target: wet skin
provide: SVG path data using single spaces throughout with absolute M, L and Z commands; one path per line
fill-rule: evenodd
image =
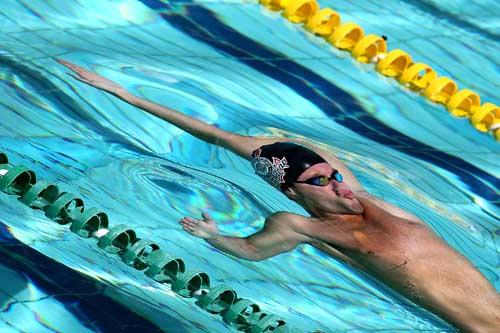
M 307 242 L 332 255 L 336 255 L 335 251 L 339 251 L 371 274 L 408 298 L 432 311 L 465 331 L 476 332 L 497 332 L 500 325 L 500 299 L 496 291 L 482 274 L 474 268 L 470 262 L 440 239 L 437 235 L 422 223 L 393 215 L 387 210 L 379 206 L 374 198 L 363 192 L 354 195 L 347 185 L 331 180 L 329 185 L 322 187 L 300 184 L 295 185 L 292 193 L 286 193 L 292 199 L 298 202 L 311 213 L 311 218 L 289 213 L 283 214 L 274 223 L 290 223 L 295 231 L 308 237 Z M 329 175 L 331 166 L 317 164 L 298 178 L 301 180 L 320 174 Z
M 67 61 L 59 59 L 57 61 L 72 71 L 70 75 L 82 82 L 112 94 L 118 98 L 182 129 L 200 139 L 227 149 L 249 160 L 253 151 L 265 144 L 288 141 L 299 143 L 313 150 L 328 162 L 315 165 L 305 171 L 297 180 L 306 180 L 315 175 L 330 176 L 334 167 L 344 175 L 345 183 L 339 183 L 332 179 L 326 187 L 312 186 L 308 184 L 295 184 L 283 192 L 287 197 L 301 205 L 310 213 L 311 217 L 307 217 L 285 212 L 278 212 L 268 217 L 262 230 L 245 238 L 220 235 L 215 221 L 204 212 L 201 220 L 186 216 L 179 221 L 183 229 L 191 235 L 202 238 L 216 248 L 246 260 L 262 260 L 293 249 L 300 244 L 310 244 L 335 257 L 367 271 L 412 300 L 439 315 L 465 332 L 486 333 L 496 333 L 500 331 L 500 298 L 496 290 L 480 272 L 466 259 L 441 240 L 418 218 L 396 206 L 373 197 L 364 191 L 361 185 L 345 164 L 327 151 L 302 140 L 276 137 L 251 137 L 228 132 L 177 111 L 134 95 L 118 84 L 99 75 Z

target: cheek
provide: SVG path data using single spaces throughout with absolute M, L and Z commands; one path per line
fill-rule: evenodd
M 341 197 L 336 194 L 334 189 L 330 188 L 328 188 L 323 191 L 321 191 L 321 197 L 333 203 L 339 202 L 341 201 Z
M 327 189 L 328 186 L 324 187 L 312 187 L 308 189 L 301 192 L 304 199 L 309 200 L 313 202 L 323 203 L 328 202 L 335 202 L 337 198 L 336 194 L 334 193 L 332 189 Z
M 314 191 L 319 194 L 323 195 L 327 195 L 329 196 L 334 195 L 335 197 L 335 189 L 330 185 L 326 185 L 328 186 L 315 186 Z
M 350 190 L 349 184 L 348 186 L 345 182 L 341 182 L 343 183 L 337 183 L 335 187 L 334 188 L 338 190 L 339 189 L 343 189 Z

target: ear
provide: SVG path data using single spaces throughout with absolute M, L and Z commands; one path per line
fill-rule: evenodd
M 295 190 L 292 186 L 288 186 L 282 191 L 287 197 L 287 198 L 293 201 L 295 201 L 297 198 L 297 194 Z

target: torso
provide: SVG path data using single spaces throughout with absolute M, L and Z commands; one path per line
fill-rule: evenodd
M 359 218 L 362 220 L 351 230 L 352 236 L 350 246 L 344 247 L 344 252 L 369 266 L 374 266 L 384 270 L 391 269 L 404 265 L 404 263 L 415 257 L 425 255 L 429 248 L 424 244 L 431 240 L 436 241 L 436 236 L 424 225 L 397 217 L 391 214 L 367 200 L 361 200 L 364 208 L 363 214 Z
M 500 297 L 494 288 L 482 274 L 467 260 L 443 241 L 431 230 L 422 224 L 395 216 L 378 206 L 368 198 L 360 198 L 365 212 L 360 216 L 347 216 L 344 220 L 329 222 L 321 221 L 315 231 L 321 236 L 316 245 L 328 254 L 331 247 L 353 260 L 364 269 L 403 295 L 462 327 L 499 327 Z M 312 219 L 311 224 L 319 222 Z M 488 332 L 496 330 L 484 330 Z
M 362 227 L 352 231 L 353 240 L 357 243 L 355 247 L 340 249 L 339 250 L 354 260 L 368 271 L 399 291 L 404 293 L 412 298 L 419 297 L 417 287 L 421 284 L 417 281 L 420 274 L 414 270 L 414 262 L 433 256 L 436 246 L 440 247 L 445 244 L 429 229 L 424 225 L 394 216 L 366 200 L 362 202 L 364 209 Z
M 363 215 L 358 216 L 346 217 L 341 231 L 342 237 L 333 236 L 339 230 L 333 230 L 332 238 L 328 241 L 324 239 L 328 245 L 333 247 L 353 260 L 363 268 L 395 289 L 410 298 L 416 300 L 433 292 L 424 289 L 433 287 L 425 282 L 427 274 L 426 267 L 423 263 L 446 253 L 447 257 L 459 257 L 458 253 L 450 248 L 425 225 L 394 216 L 374 203 L 368 198 L 360 199 L 364 209 Z M 339 226 L 339 222 L 335 221 L 333 228 Z M 326 235 L 330 234 L 325 230 Z

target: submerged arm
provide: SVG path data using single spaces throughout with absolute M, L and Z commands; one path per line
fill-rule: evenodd
M 249 236 L 244 238 L 220 235 L 214 221 L 206 214 L 203 215 L 203 220 L 199 220 L 191 218 L 184 218 L 180 222 L 185 230 L 196 237 L 204 238 L 209 244 L 224 252 L 245 260 L 257 261 L 269 258 L 279 254 L 293 250 L 296 246 L 307 241 L 306 237 L 296 232 L 292 228 L 285 226 L 287 213 L 276 213 L 266 219 L 264 226 L 261 230 Z
M 276 213 L 266 219 L 264 226 L 261 230 L 245 238 L 241 238 L 217 235 L 216 237 L 205 239 L 209 244 L 225 252 L 236 256 L 240 258 L 255 261 L 263 260 L 292 250 L 298 245 L 305 242 L 306 238 L 283 225 L 283 221 L 281 221 L 286 213 Z

